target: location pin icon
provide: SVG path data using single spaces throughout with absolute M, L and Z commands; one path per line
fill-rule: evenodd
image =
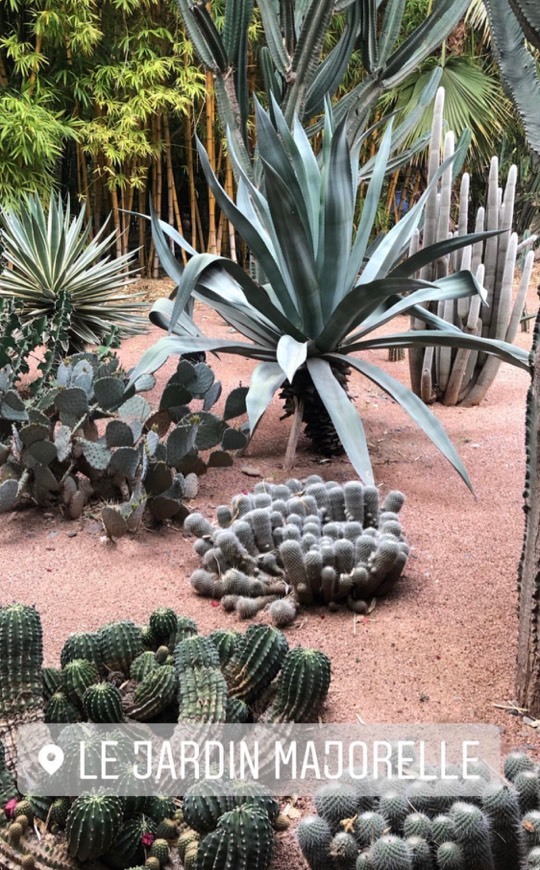
M 38 755 L 38 760 L 45 772 L 52 776 L 57 772 L 62 765 L 64 760 L 64 752 L 60 747 L 54 744 L 50 744 L 43 746 Z

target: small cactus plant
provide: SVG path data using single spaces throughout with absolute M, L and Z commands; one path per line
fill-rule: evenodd
M 191 585 L 198 594 L 220 600 L 225 609 L 234 609 L 240 618 L 250 618 L 268 606 L 269 615 L 276 627 L 285 627 L 295 620 L 299 606 L 318 602 L 347 606 L 355 612 L 366 613 L 372 597 L 388 594 L 400 579 L 406 564 L 409 549 L 403 537 L 398 515 L 404 501 L 403 493 L 395 491 L 389 493 L 381 508 L 378 490 L 370 485 L 365 487 L 358 481 L 349 481 L 342 486 L 332 481 L 325 484 L 321 477 L 313 475 L 304 481 L 292 479 L 285 484 L 257 484 L 253 493 L 234 497 L 230 506 L 219 506 L 217 527 L 199 512 L 186 518 L 185 528 L 198 539 L 193 547 L 202 558 L 203 567 L 192 574 Z

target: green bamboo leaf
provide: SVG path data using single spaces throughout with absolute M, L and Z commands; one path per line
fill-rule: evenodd
M 286 379 L 280 365 L 276 362 L 262 362 L 252 371 L 249 390 L 246 399 L 246 405 L 250 427 L 250 432 L 253 433 L 259 421 L 269 405 L 275 393 Z
M 411 390 L 389 375 L 381 369 L 365 360 L 338 354 L 330 354 L 331 359 L 344 361 L 373 382 L 398 403 L 409 416 L 422 430 L 451 464 L 469 488 L 473 492 L 471 481 L 456 450 L 440 422 L 429 410 L 422 400 L 415 395 Z
M 318 394 L 326 408 L 341 442 L 354 469 L 363 482 L 370 485 L 374 483 L 373 474 L 366 437 L 360 416 L 344 390 L 334 376 L 330 364 L 325 359 L 315 358 L 308 358 L 306 364 Z

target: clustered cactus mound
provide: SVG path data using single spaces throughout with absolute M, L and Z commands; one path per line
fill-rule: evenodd
M 54 384 L 39 398 L 26 402 L 9 385 L 9 371 L 0 370 L 0 514 L 30 502 L 44 507 L 56 502 L 70 519 L 77 519 L 92 496 L 111 501 L 102 508 L 102 519 L 108 535 L 114 539 L 137 529 L 147 508 L 154 520 L 184 519 L 188 512 L 183 501 L 196 496 L 198 485 L 197 476 L 205 473 L 208 467 L 232 465 L 231 451 L 244 446 L 247 437 L 241 430 L 229 426 L 226 421 L 243 413 L 245 391 L 240 388 L 229 395 L 224 420 L 209 412 L 221 395 L 221 386 L 208 366 L 182 360 L 163 390 L 158 411 L 154 413 L 147 400 L 137 393 L 153 388 L 155 381 L 152 376 L 143 376 L 128 390 L 128 376 L 120 369 L 116 355 L 102 360 L 95 354 L 79 353 L 59 366 Z M 190 406 L 193 400 L 202 400 L 202 409 L 194 411 Z M 200 451 L 211 451 L 205 462 Z
M 304 481 L 292 479 L 283 484 L 258 483 L 252 494 L 236 495 L 231 504 L 217 507 L 217 527 L 199 513 L 188 515 L 184 527 L 198 538 L 193 548 L 202 558 L 203 567 L 192 574 L 190 583 L 198 594 L 220 600 L 226 610 L 235 610 L 241 618 L 250 618 L 269 604 L 270 617 L 279 628 L 294 621 L 299 606 L 320 602 L 333 607 L 342 603 L 357 613 L 366 613 L 371 599 L 388 593 L 400 578 L 406 564 L 409 548 L 403 537 L 398 514 L 404 502 L 403 493 L 391 491 L 380 507 L 378 489 L 352 480 L 342 485 L 313 474 Z
M 8 741 L 14 726 L 41 718 L 50 723 L 153 721 L 174 723 L 295 722 L 317 721 L 330 684 L 330 661 L 323 653 L 298 646 L 290 650 L 285 635 L 271 626 L 253 625 L 244 633 L 222 629 L 201 637 L 193 620 L 165 607 L 155 610 L 144 627 L 125 620 L 105 625 L 97 631 L 76 633 L 65 640 L 58 667 L 43 668 L 41 622 L 36 609 L 16 603 L 0 609 L 0 732 Z M 87 793 L 73 799 L 18 795 L 5 753 L 0 740 L 0 799 L 5 805 L 5 818 L 0 820 L 0 866 L 5 870 L 72 870 L 91 861 L 94 868 L 160 868 L 166 865 L 202 870 L 230 867 L 239 870 L 267 870 L 273 851 L 273 827 L 279 824 L 277 802 L 258 792 L 256 785 L 239 784 L 238 793 L 212 796 L 204 782 L 191 786 L 180 810 L 179 801 L 157 795 L 125 798 L 101 793 Z M 67 745 L 63 768 L 79 759 Z M 36 838 L 33 821 L 38 818 L 41 838 Z M 126 777 L 133 775 L 126 764 Z
M 369 788 L 352 780 L 324 785 L 315 796 L 316 815 L 304 818 L 298 826 L 297 835 L 303 854 L 312 870 L 468 870 L 538 870 L 540 866 L 540 772 L 526 753 L 514 752 L 504 759 L 505 780 L 490 781 L 491 773 L 487 767 L 478 766 L 478 780 L 474 796 L 458 797 L 458 783 L 454 797 L 441 791 L 438 785 L 414 780 L 389 782 L 378 790 L 378 797 L 369 794 Z

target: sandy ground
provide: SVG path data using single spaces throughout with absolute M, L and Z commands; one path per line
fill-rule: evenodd
M 332 657 L 333 678 L 325 713 L 326 722 L 348 722 L 359 716 L 367 723 L 481 722 L 499 725 L 504 747 L 519 746 L 538 751 L 540 744 L 536 731 L 500 707 L 513 698 L 516 630 L 516 574 L 523 536 L 524 414 L 528 375 L 505 364 L 481 408 L 465 409 L 437 406 L 433 409 L 458 447 L 476 490 L 473 497 L 440 454 L 391 400 L 356 375 L 350 388 L 366 425 L 377 482 L 382 493 L 398 487 L 408 496 L 402 515 L 405 532 L 413 549 L 399 594 L 380 603 L 370 617 L 354 620 L 349 612 L 331 613 L 322 609 L 310 609 L 288 630 L 289 642 L 320 647 Z M 0 518 L 2 573 L 0 605 L 16 600 L 37 605 L 44 623 L 46 664 L 55 664 L 66 636 L 75 630 L 94 629 L 107 621 L 126 617 L 142 623 L 153 609 L 164 604 L 196 619 L 202 631 L 240 622 L 194 594 L 186 579 L 198 563 L 189 538 L 178 528 L 146 529 L 113 545 L 102 544 L 100 524 L 91 516 L 72 524 L 55 512 L 44 516 L 32 510 Z M 202 480 L 194 506 L 212 518 L 215 507 L 257 481 L 241 472 L 244 465 L 255 466 L 264 478 L 279 481 L 285 476 L 281 465 L 290 423 L 278 421 L 282 406 L 275 400 L 245 457 L 228 470 L 212 470 Z M 347 460 L 341 457 L 321 465 L 301 441 L 295 475 L 302 478 L 314 472 L 342 482 L 354 476 Z M 240 383 L 248 383 L 251 362 L 224 354 L 213 365 L 227 392 Z M 289 833 L 280 834 L 275 867 L 306 867 Z M 125 367 L 133 366 L 146 346 L 164 333 L 155 330 L 124 343 L 121 354 Z M 383 350 L 370 353 L 371 359 L 408 384 L 408 362 L 389 363 Z M 208 335 L 230 333 L 211 311 L 199 310 L 199 323 Z M 171 359 L 158 375 L 161 385 L 177 364 Z M 528 348 L 531 334 L 521 333 L 517 342 Z M 537 301 L 532 290 L 529 311 L 536 310 Z

